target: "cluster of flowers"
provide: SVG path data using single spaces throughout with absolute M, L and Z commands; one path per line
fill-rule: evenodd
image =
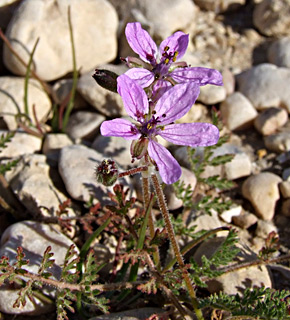
M 146 30 L 142 29 L 141 24 L 137 22 L 127 24 L 125 31 L 128 43 L 141 59 L 128 56 L 125 60 L 130 69 L 124 74 L 117 78 L 117 89 L 123 101 L 125 109 L 134 122 L 121 118 L 105 121 L 101 124 L 101 135 L 121 137 L 132 141 L 131 150 L 132 159 L 140 159 L 146 156 L 159 172 L 162 179 L 166 184 L 171 184 L 177 181 L 181 175 L 181 169 L 179 164 L 165 147 L 158 143 L 157 137 L 158 135 L 170 142 L 180 145 L 193 147 L 215 145 L 219 138 L 219 131 L 217 127 L 208 123 L 190 123 L 174 124 L 175 121 L 185 115 L 191 108 L 199 95 L 200 87 L 207 84 L 222 85 L 222 77 L 218 70 L 199 67 L 190 67 L 184 62 L 179 61 L 185 53 L 189 40 L 189 36 L 179 31 L 162 41 L 158 50 L 157 46 Z

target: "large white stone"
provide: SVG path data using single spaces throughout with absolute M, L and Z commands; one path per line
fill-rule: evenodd
M 220 108 L 221 115 L 224 122 L 228 129 L 233 130 L 237 130 L 244 129 L 251 126 L 254 120 L 258 114 L 256 110 L 251 103 L 241 92 L 235 92 L 229 96 L 221 103 Z
M 4 120 L 9 130 L 14 130 L 17 128 L 17 124 L 15 116 L 20 113 L 24 113 L 24 78 L 8 77 L 0 77 L 0 113 Z M 29 115 L 31 119 L 32 123 L 35 123 L 33 113 L 33 106 L 35 106 L 35 112 L 37 116 L 38 121 L 43 121 L 51 109 L 51 102 L 49 98 L 40 85 L 36 80 L 30 78 L 28 88 L 28 107 Z
M 242 186 L 242 193 L 245 198 L 249 200 L 255 209 L 255 213 L 262 219 L 267 220 L 271 220 L 275 213 L 275 208 L 277 200 L 280 198 L 279 189 L 279 183 L 283 180 L 278 176 L 269 172 L 263 172 L 256 175 L 254 175 L 246 179 Z
M 246 96 L 252 103 L 257 110 L 265 109 L 271 107 L 284 107 L 290 114 L 290 91 L 288 85 L 290 78 L 290 69 L 286 68 L 279 68 L 273 64 L 263 63 L 241 73 L 236 77 L 238 85 L 238 90 Z
M 117 51 L 117 38 L 116 34 L 118 25 L 118 19 L 116 11 L 110 3 L 106 0 L 35 0 L 31 1 L 23 1 L 18 8 L 9 24 L 6 35 L 11 41 L 13 47 L 18 53 L 24 61 L 28 62 L 29 56 L 38 37 L 40 39 L 34 56 L 34 68 L 37 74 L 44 80 L 54 80 L 72 71 L 72 53 L 68 22 L 68 7 L 70 6 L 75 46 L 77 64 L 77 68 L 84 72 L 88 71 L 99 64 L 111 61 L 116 57 Z M 25 68 L 9 50 L 5 45 L 4 52 L 4 61 L 7 68 L 17 75 L 25 75 Z
M 290 37 L 286 37 L 279 39 L 272 44 L 269 48 L 267 53 L 269 62 L 274 64 L 280 67 L 285 67 L 289 68 L 290 66 Z

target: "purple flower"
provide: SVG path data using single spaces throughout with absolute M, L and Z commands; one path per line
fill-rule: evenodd
M 118 86 L 118 91 L 123 100 L 124 106 L 128 114 L 135 122 L 133 123 L 125 119 L 120 118 L 108 121 L 104 121 L 101 126 L 101 134 L 104 136 L 113 136 L 122 137 L 128 140 L 133 140 L 131 148 L 132 156 L 138 159 L 142 158 L 147 152 L 158 168 L 162 180 L 167 184 L 171 184 L 177 181 L 180 177 L 181 173 L 181 169 L 178 163 L 173 157 L 169 151 L 157 141 L 157 136 L 159 135 L 168 141 L 178 145 L 184 145 L 193 147 L 200 146 L 207 146 L 215 144 L 219 138 L 219 131 L 217 127 L 208 123 L 194 123 L 174 124 L 173 122 L 187 113 L 194 103 L 199 93 L 199 86 L 193 83 L 177 84 L 166 92 L 157 102 L 153 110 L 148 101 L 145 91 L 133 80 L 124 74 L 117 78 Z
M 154 82 L 159 82 L 158 86 L 164 88 L 165 90 L 173 84 L 180 83 L 192 82 L 201 86 L 208 84 L 219 85 L 223 85 L 222 76 L 217 70 L 200 67 L 188 67 L 185 62 L 176 62 L 183 57 L 188 46 L 189 38 L 188 34 L 178 31 L 161 42 L 159 49 L 147 31 L 142 28 L 139 22 L 128 23 L 125 30 L 127 40 L 130 46 L 139 56 L 144 62 L 136 58 L 128 57 L 126 59 L 128 66 L 138 65 L 144 68 L 133 68 L 125 72 L 129 77 L 137 81 L 139 85 L 144 88 L 149 86 Z

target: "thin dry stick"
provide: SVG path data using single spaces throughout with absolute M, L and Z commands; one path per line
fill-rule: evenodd
M 188 271 L 186 270 L 182 255 L 181 254 L 179 246 L 176 239 L 173 227 L 171 223 L 169 213 L 167 207 L 162 189 L 160 186 L 157 176 L 154 174 L 151 176 L 159 204 L 160 209 L 164 219 L 165 225 L 170 241 L 178 263 L 182 271 L 183 278 L 185 281 L 189 294 L 191 298 L 193 307 L 196 315 L 199 320 L 204 320 L 201 310 L 198 308 L 198 304 L 194 288 L 188 274 Z

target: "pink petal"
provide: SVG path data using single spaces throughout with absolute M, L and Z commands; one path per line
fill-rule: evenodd
M 148 151 L 149 155 L 156 163 L 159 170 L 159 173 L 163 181 L 167 184 L 171 184 L 177 181 L 180 177 L 182 172 L 181 169 L 180 165 L 178 163 L 168 150 L 157 142 L 152 140 L 149 140 Z
M 194 83 L 186 83 L 182 84 L 178 84 L 174 86 L 163 94 L 155 106 L 156 116 L 159 116 L 159 120 L 161 125 L 169 124 L 180 118 L 187 113 L 192 106 L 196 100 L 199 94 L 200 90 L 198 85 Z
M 128 42 L 130 46 L 133 50 L 135 52 L 145 61 L 151 64 L 155 65 L 156 63 L 157 47 L 155 43 L 147 31 L 143 29 L 141 25 L 138 21 L 134 23 L 128 23 L 125 30 L 125 34 Z
M 130 117 L 142 123 L 144 119 L 143 116 L 144 114 L 148 113 L 149 103 L 145 91 L 133 80 L 125 74 L 123 74 L 117 78 L 117 88 L 118 92 L 122 98 L 126 111 Z
M 188 67 L 184 68 L 177 68 L 169 74 L 177 83 L 192 82 L 196 83 L 201 86 L 208 84 L 223 86 L 222 76 L 220 72 L 214 69 L 199 67 Z
M 137 139 L 141 136 L 140 134 L 134 125 L 129 121 L 125 119 L 119 118 L 108 121 L 104 121 L 101 125 L 100 130 L 102 135 L 105 136 L 110 136 L 121 137 L 127 140 L 133 140 Z
M 181 59 L 184 55 L 188 46 L 189 39 L 189 35 L 184 33 L 180 31 L 178 31 L 161 42 L 159 51 L 162 56 L 165 47 L 169 47 L 168 53 L 169 52 L 173 53 L 177 51 L 178 52 L 177 59 L 177 60 Z
M 129 69 L 125 74 L 135 81 L 143 88 L 145 88 L 149 86 L 154 80 L 154 74 L 148 70 L 147 69 L 139 68 L 131 68 L 133 69 Z
M 162 130 L 158 132 L 160 136 L 169 141 L 173 143 L 178 145 L 182 145 L 194 147 L 201 146 L 208 146 L 213 145 L 217 143 L 219 139 L 219 129 L 215 126 L 209 123 L 185 123 L 183 124 L 174 124 L 168 125 Z

